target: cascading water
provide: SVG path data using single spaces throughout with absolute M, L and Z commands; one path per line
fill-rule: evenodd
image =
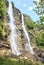
M 20 55 L 20 53 L 21 55 L 20 50 L 18 46 L 17 37 L 17 33 L 16 28 L 17 30 L 15 23 L 15 21 L 13 15 L 13 10 L 12 5 L 9 1 L 8 13 L 10 20 L 9 25 L 11 30 L 10 37 L 10 41 L 11 45 L 12 53 L 16 55 Z
M 22 13 L 22 26 L 25 36 L 26 40 L 27 38 L 27 44 L 26 42 L 25 48 L 29 53 L 29 50 L 31 54 L 35 54 L 34 53 L 33 49 L 30 43 L 30 39 L 28 35 L 28 33 L 25 27 L 24 22 L 24 18 Z

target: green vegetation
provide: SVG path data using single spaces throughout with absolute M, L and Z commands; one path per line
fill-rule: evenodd
M 2 27 L 4 27 L 2 25 L 4 21 L 5 20 L 3 20 L 6 15 L 6 9 L 7 11 L 6 4 L 6 0 L 0 0 L 0 37 L 2 37 L 2 33 L 3 29 Z
M 39 33 L 37 34 L 36 35 L 36 39 L 35 37 L 36 45 L 39 46 L 44 47 L 44 33 Z
M 35 44 L 39 47 L 40 47 L 44 48 L 44 0 L 40 0 L 39 3 L 36 1 L 34 1 L 35 7 L 34 11 L 35 11 L 38 16 L 40 17 L 39 20 L 40 21 L 34 22 L 30 19 L 29 20 L 26 24 L 29 30 L 34 34 L 35 38 Z
M 40 18 L 39 23 L 42 24 L 43 24 L 44 20 L 44 0 L 40 0 L 39 2 L 35 1 L 34 2 L 35 6 L 36 6 L 34 10 L 37 14 L 37 16 L 38 14 Z
M 11 58 L 7 58 L 0 56 L 0 65 L 44 65 L 44 64 L 43 64 L 40 62 L 35 61 L 26 59 L 22 58 L 24 59 L 19 59 Z
M 35 38 L 35 45 L 39 47 L 44 48 L 44 24 L 37 23 L 32 21 L 30 17 L 27 23 L 26 21 L 26 25 L 31 33 L 34 34 Z M 39 32 L 39 30 L 40 30 L 40 31 Z
M 0 18 L 2 18 L 3 19 L 6 14 L 6 5 L 5 0 L 0 0 Z
M 34 21 L 33 23 L 33 21 L 29 16 L 24 14 L 24 15 L 26 19 L 26 26 L 30 29 L 34 29 L 35 23 Z
M 31 21 L 27 22 L 26 24 L 29 29 L 33 29 L 34 27 L 34 23 Z
M 30 21 L 26 22 L 26 24 L 28 28 L 35 36 L 35 42 L 38 47 L 40 47 L 40 46 L 44 48 L 44 24 L 37 23 L 32 21 L 33 20 L 28 20 Z M 40 31 L 39 32 L 39 30 L 40 30 Z
M 38 1 L 34 1 L 34 3 L 36 6 L 34 10 L 39 17 L 38 25 L 39 23 L 38 27 L 41 31 L 42 29 L 42 33 L 40 30 L 38 34 L 37 32 L 36 35 L 34 36 L 36 36 L 35 40 L 37 45 L 40 46 L 44 47 L 44 31 L 43 33 L 44 29 L 43 31 L 44 27 L 44 0 L 40 0 L 38 3 Z
M 30 31 L 34 34 L 35 38 L 35 42 L 38 47 L 40 47 L 40 46 L 44 48 L 44 24 L 36 24 L 35 22 L 31 21 L 30 23 L 30 21 L 26 23 L 27 26 Z M 40 30 L 40 31 L 39 32 L 39 30 Z

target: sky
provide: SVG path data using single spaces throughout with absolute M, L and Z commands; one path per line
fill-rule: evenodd
M 33 11 L 34 6 L 35 6 L 33 2 L 34 0 L 9 0 L 10 2 L 13 1 L 16 8 L 18 8 L 21 12 L 30 16 L 33 21 L 35 21 L 39 20 L 39 18 L 37 14 L 35 14 L 37 13 Z M 37 1 L 39 0 L 36 0 Z

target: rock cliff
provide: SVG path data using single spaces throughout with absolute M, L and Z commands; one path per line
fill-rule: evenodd
M 8 26 L 8 23 L 9 23 L 9 17 L 7 11 L 6 11 L 6 14 L 3 20 L 2 27 L 3 27 L 3 31 L 2 31 L 2 37 L 0 37 L 0 54 L 1 54 L 7 57 L 14 57 L 14 55 L 11 54 L 11 47 L 10 47 L 10 37 L 9 36 L 10 36 L 10 32 L 11 32 L 10 27 Z M 31 59 L 31 55 L 33 59 L 35 59 L 35 56 L 32 55 L 30 54 L 25 51 L 25 47 L 24 47 L 26 42 L 26 39 L 24 37 L 23 29 L 22 29 L 22 19 L 21 19 L 21 13 L 20 10 L 13 6 L 13 15 L 15 19 L 16 24 L 17 28 L 18 29 L 17 32 L 18 32 L 18 42 L 21 48 L 21 51 L 23 51 L 23 55 L 22 56 L 26 56 Z M 33 46 L 35 44 L 35 36 L 33 30 L 29 30 L 26 25 L 26 28 L 28 32 L 30 37 L 30 40 L 31 40 L 31 45 Z M 40 58 L 42 60 L 42 57 L 44 57 L 44 55 L 41 55 L 41 51 L 39 52 L 39 50 L 38 49 L 34 48 L 34 50 L 37 53 L 37 56 L 39 55 L 39 56 L 43 56 Z M 24 14 L 24 21 L 25 21 L 25 26 L 27 21 L 28 22 L 30 20 L 30 17 Z M 9 2 L 7 0 L 5 0 L 6 6 L 8 11 Z M 37 60 L 39 59 L 36 56 Z M 42 50 L 43 54 L 44 54 L 44 52 Z M 44 58 L 43 59 L 44 59 Z

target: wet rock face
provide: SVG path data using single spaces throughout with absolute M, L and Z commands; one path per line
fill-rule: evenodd
M 40 50 L 36 48 L 34 48 L 35 54 L 39 62 L 40 61 L 44 63 L 44 51 Z
M 14 8 L 13 9 L 13 15 L 15 19 L 15 23 L 18 30 L 17 33 L 18 31 L 18 41 L 20 45 L 21 49 L 21 52 L 23 50 L 24 46 L 24 45 L 26 42 L 25 38 L 24 37 L 23 28 L 22 30 L 22 25 L 21 12 L 18 10 L 20 9 Z
M 6 0 L 5 0 L 6 2 L 6 6 L 8 7 L 9 6 L 9 2 Z
M 22 30 L 22 24 L 21 17 L 21 13 L 17 8 L 13 8 L 13 15 L 15 19 L 16 27 L 17 25 L 18 30 Z

